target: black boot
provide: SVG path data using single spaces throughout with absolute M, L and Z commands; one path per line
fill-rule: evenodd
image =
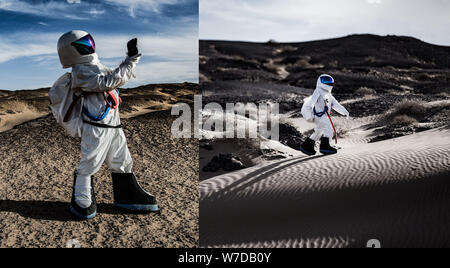
M 315 145 L 316 142 L 313 140 L 309 138 L 307 139 L 306 139 L 304 143 L 301 145 L 300 149 L 303 153 L 307 155 L 312 156 L 316 154 Z
M 112 176 L 113 181 L 114 201 L 115 206 L 120 208 L 129 210 L 133 211 L 152 212 L 158 212 L 159 208 L 155 197 L 148 193 L 143 190 L 137 181 L 135 175 L 132 173 L 121 174 L 117 173 L 113 173 Z
M 330 144 L 330 139 L 325 137 L 321 138 L 320 152 L 325 155 L 329 155 L 336 154 L 338 152 L 336 148 L 332 147 Z
M 87 220 L 92 219 L 96 216 L 97 212 L 97 205 L 95 195 L 93 180 L 93 178 L 91 175 L 91 195 L 92 203 L 90 207 L 86 208 L 81 208 L 75 201 L 75 187 L 76 183 L 77 173 L 75 172 L 74 176 L 74 180 L 72 198 L 70 208 L 71 213 L 75 215 L 77 217 L 83 220 Z

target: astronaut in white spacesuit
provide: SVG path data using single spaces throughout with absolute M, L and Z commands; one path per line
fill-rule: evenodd
M 330 145 L 330 140 L 336 135 L 333 123 L 330 114 L 333 109 L 340 114 L 349 117 L 350 115 L 346 108 L 341 105 L 333 96 L 331 93 L 335 82 L 334 78 L 325 74 L 320 76 L 317 82 L 317 86 L 312 97 L 306 99 L 302 111 L 303 117 L 308 121 L 315 123 L 315 131 L 302 145 L 300 149 L 303 153 L 311 156 L 316 154 L 315 145 L 317 141 L 321 140 L 320 149 L 320 153 L 327 155 L 337 153 L 337 149 Z
M 115 205 L 120 208 L 136 211 L 154 212 L 159 210 L 155 197 L 143 190 L 138 183 L 135 176 L 132 172 L 133 161 L 127 145 L 127 141 L 121 126 L 119 111 L 121 100 L 117 89 L 134 77 L 134 70 L 142 55 L 138 53 L 137 38 L 128 42 L 128 57 L 114 70 L 110 69 L 101 64 L 96 53 L 95 42 L 91 35 L 83 31 L 72 31 L 63 35 L 58 42 L 58 52 L 63 68 L 72 68 L 72 89 L 76 89 L 83 94 L 83 122 L 81 132 L 81 160 L 75 174 L 72 199 L 70 209 L 73 214 L 82 219 L 91 219 L 96 216 L 97 208 L 93 180 L 93 175 L 98 172 L 105 161 L 112 172 L 114 197 Z

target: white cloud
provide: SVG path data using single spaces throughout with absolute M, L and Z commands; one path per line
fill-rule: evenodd
M 380 0 L 368 0 L 366 1 L 370 4 L 381 4 L 382 1 Z
M 23 57 L 27 57 L 43 55 L 53 54 L 55 53 L 56 43 L 52 40 L 58 40 L 59 37 L 58 34 L 47 34 L 31 35 L 29 34 L 25 35 L 18 33 L 6 36 L 5 41 L 0 43 L 0 64 L 12 60 Z
M 146 56 L 164 58 L 170 58 L 180 60 L 192 59 L 197 57 L 198 49 L 198 38 L 196 33 L 188 33 L 183 36 L 130 36 L 120 35 L 116 36 L 104 35 L 95 35 L 93 36 L 96 42 L 97 48 L 97 52 L 101 58 L 115 58 L 124 56 L 127 50 L 126 45 L 128 41 L 134 37 L 138 37 L 138 46 L 140 51 Z
M 145 84 L 156 83 L 191 82 L 197 82 L 198 78 L 198 44 L 197 33 L 183 36 L 138 36 L 139 40 L 139 48 L 143 56 L 141 63 L 138 66 L 137 72 L 138 78 L 126 86 L 133 87 Z M 0 67 L 10 61 L 27 58 L 36 65 L 36 68 L 53 68 L 60 65 L 56 49 L 56 44 L 61 34 L 60 33 L 38 34 L 28 34 L 17 33 L 5 36 L 4 41 L 0 43 Z M 121 36 L 99 35 L 94 34 L 100 59 L 104 64 L 112 68 L 116 66 L 124 59 L 127 50 L 126 45 L 127 41 L 135 36 Z M 51 85 L 53 77 L 48 77 L 41 80 L 48 80 L 48 85 Z
M 0 63 L 3 63 L 17 58 L 29 56 L 33 56 L 49 54 L 53 54 L 55 49 L 53 45 L 51 48 L 47 46 L 43 45 L 36 45 L 30 44 L 19 46 L 14 47 L 10 47 L 7 43 L 3 43 L 1 44 L 0 45 Z
M 31 4 L 31 3 L 18 0 L 0 0 L 0 9 L 17 12 L 21 12 L 35 15 L 51 17 L 63 17 L 71 19 L 77 19 L 79 20 L 88 19 L 81 16 L 73 14 L 73 9 L 72 5 L 82 5 L 84 10 L 90 10 L 86 14 L 97 15 L 104 14 L 105 10 L 89 9 L 93 6 L 97 6 L 99 5 L 88 1 L 74 0 L 58 1 L 54 0 Z M 145 15 L 148 15 L 148 12 L 152 12 L 159 13 L 162 5 L 172 5 L 184 0 L 126 0 L 128 1 L 120 0 L 104 0 L 107 2 L 112 4 L 128 13 L 132 17 L 136 17 L 137 13 Z
M 156 83 L 193 82 L 198 82 L 198 40 L 197 33 L 193 33 L 182 36 L 138 36 L 138 47 L 143 56 L 141 63 L 137 66 L 137 78 L 130 83 L 125 87 L 135 87 L 143 84 Z M 95 38 L 100 59 L 106 66 L 113 67 L 118 65 L 125 55 L 127 50 L 126 43 L 134 36 L 116 36 L 96 35 Z
M 102 15 L 106 13 L 106 12 L 107 11 L 103 10 L 92 9 L 87 12 L 88 14 L 96 16 L 97 15 Z
M 163 5 L 167 4 L 172 5 L 172 4 L 176 4 L 181 0 L 130 0 L 126 1 L 120 0 L 106 0 L 106 1 L 117 5 L 127 9 L 128 12 L 131 17 L 136 17 L 136 10 L 140 10 L 144 12 L 152 11 L 153 12 L 159 13 L 160 11 L 160 7 Z
M 11 7 L 12 3 L 9 1 L 4 0 L 0 0 L 0 9 L 7 9 Z
M 68 12 L 72 5 L 68 5 L 69 1 L 71 1 L 75 4 L 81 4 L 81 0 L 68 0 L 68 2 L 60 2 L 54 1 L 44 2 L 32 4 L 27 2 L 16 0 L 0 0 L 0 9 L 14 12 L 18 12 L 48 17 L 65 18 L 80 20 L 85 20 L 85 18 L 72 14 L 74 12 Z
M 187 33 L 182 36 L 161 36 L 145 35 L 141 36 L 111 35 L 96 34 L 92 33 L 97 46 L 97 52 L 100 58 L 104 60 L 109 61 L 125 57 L 127 50 L 126 44 L 132 38 L 137 37 L 139 50 L 144 56 L 153 58 L 166 59 L 172 61 L 190 61 L 197 60 L 198 56 L 198 39 L 196 33 Z M 42 55 L 49 54 L 57 54 L 56 45 L 61 33 L 36 34 L 28 34 L 16 33 L 5 36 L 4 41 L 0 43 L 0 63 L 21 57 Z
M 138 69 L 138 79 L 127 86 L 138 86 L 144 84 L 163 82 L 178 82 L 191 81 L 195 82 L 198 78 L 198 34 L 197 27 L 191 28 L 191 23 L 183 23 L 189 20 L 182 18 L 178 27 L 167 25 L 174 30 L 167 34 L 166 27 L 151 30 L 160 30 L 156 35 L 145 34 L 136 36 L 126 34 L 116 35 L 115 30 L 108 34 L 106 31 L 92 32 L 97 44 L 98 53 L 102 62 L 113 68 L 119 64 L 126 54 L 126 42 L 132 38 L 138 37 L 140 50 L 144 55 Z M 42 34 L 34 30 L 30 32 L 18 32 L 1 35 L 3 41 L 0 44 L 0 84 L 0 88 L 17 89 L 50 86 L 59 75 L 67 71 L 62 69 L 57 55 L 56 46 L 57 41 L 63 32 Z M 63 1 L 59 0 L 37 1 L 0 0 L 0 10 L 4 10 L 46 17 L 35 21 L 36 30 L 43 30 L 53 18 L 63 19 L 67 18 L 89 20 L 96 16 L 109 13 L 107 7 L 103 6 L 96 1 Z M 146 15 L 140 23 L 145 23 L 145 19 L 152 20 L 154 16 L 154 12 L 158 12 L 163 4 L 175 4 L 179 1 L 185 0 L 132 0 L 128 1 L 106 0 L 113 4 L 115 8 L 123 11 L 123 15 L 133 14 L 137 16 Z M 73 12 L 76 8 L 80 12 Z M 26 79 L 22 79 L 26 75 Z

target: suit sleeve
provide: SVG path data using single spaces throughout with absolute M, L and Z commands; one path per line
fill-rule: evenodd
M 76 76 L 74 78 L 76 86 L 87 92 L 106 92 L 114 90 L 122 86 L 130 80 L 136 77 L 134 72 L 136 66 L 140 59 L 141 54 L 133 57 L 127 57 L 115 70 L 109 71 L 106 75 L 99 74 L 90 68 L 87 68 L 82 66 L 81 69 L 76 72 Z
M 337 112 L 342 115 L 347 116 L 351 115 L 350 114 L 348 110 L 343 106 L 333 97 L 332 98 L 332 108 Z

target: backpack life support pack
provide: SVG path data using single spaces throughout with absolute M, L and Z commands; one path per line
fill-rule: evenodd
M 309 97 L 305 99 L 304 100 L 303 107 L 302 105 L 301 113 L 304 119 L 309 122 L 314 122 L 314 118 L 315 118 L 313 109 L 311 109 L 308 107 L 307 107 L 309 102 L 311 101 L 312 97 L 312 96 Z
M 71 137 L 81 137 L 81 130 L 83 123 L 82 110 L 83 104 L 83 92 L 75 92 L 72 88 L 72 74 L 69 72 L 60 77 L 53 85 L 49 92 L 49 97 L 51 101 L 51 105 L 50 106 L 53 114 L 58 124 L 60 124 L 67 132 Z

